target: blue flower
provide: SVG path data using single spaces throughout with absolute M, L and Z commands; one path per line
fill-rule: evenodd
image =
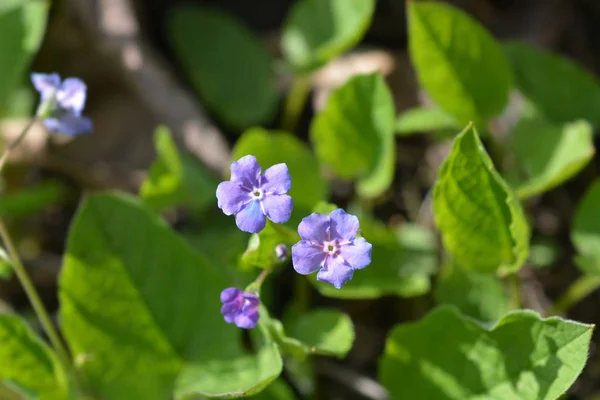
M 255 328 L 259 318 L 258 307 L 260 302 L 256 295 L 251 293 L 245 293 L 237 288 L 231 287 L 223 290 L 220 296 L 221 301 L 223 304 L 221 311 L 224 318 L 227 323 L 235 323 L 236 326 L 246 329 Z
M 339 290 L 348 280 L 352 279 L 354 271 L 370 265 L 372 245 L 363 238 L 355 238 L 359 228 L 359 222 L 357 217 L 349 214 L 341 209 L 336 209 L 328 215 L 314 213 L 302 220 L 298 228 L 298 232 L 302 240 L 292 247 L 292 258 L 293 268 L 299 273 L 305 275 L 318 271 L 317 279 L 331 284 Z
M 34 87 L 40 94 L 41 99 L 38 111 L 38 115 L 42 120 L 47 129 L 53 132 L 60 132 L 73 136 L 91 132 L 92 128 L 92 123 L 90 119 L 81 115 L 85 105 L 87 88 L 84 82 L 77 78 L 67 78 L 61 82 L 60 77 L 57 73 L 48 74 L 32 73 L 31 78 Z
M 287 193 L 291 187 L 291 178 L 286 164 L 277 164 L 267 169 L 262 177 L 261 174 L 262 169 L 254 156 L 248 155 L 231 164 L 231 179 L 219 184 L 216 193 L 219 208 L 227 215 L 236 215 L 236 224 L 240 230 L 252 233 L 258 233 L 265 227 L 267 218 L 276 223 L 286 223 L 290 217 L 293 207 L 293 200 Z

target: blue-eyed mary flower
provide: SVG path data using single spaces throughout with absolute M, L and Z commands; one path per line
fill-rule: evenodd
M 260 302 L 255 294 L 244 292 L 237 288 L 231 287 L 224 289 L 221 293 L 220 298 L 223 305 L 221 309 L 221 312 L 224 318 L 227 323 L 235 323 L 236 326 L 246 329 L 254 328 L 258 322 L 259 316 L 258 309 Z
M 60 76 L 56 73 L 48 74 L 32 73 L 31 78 L 34 87 L 40 94 L 41 99 L 38 111 L 38 116 L 42 119 L 43 123 L 48 130 L 54 132 L 61 132 L 70 136 L 75 136 L 81 134 L 90 132 L 92 129 L 92 123 L 89 118 L 82 116 L 82 112 L 85 105 L 87 88 L 84 82 L 77 78 L 66 78 L 61 82 Z
M 298 228 L 298 232 L 302 240 L 292 247 L 292 261 L 294 269 L 299 273 L 306 275 L 318 271 L 317 279 L 331 284 L 338 289 L 351 279 L 355 270 L 361 269 L 370 264 L 372 245 L 363 238 L 355 238 L 359 228 L 359 222 L 357 217 L 349 214 L 341 209 L 336 209 L 328 215 L 314 213 L 302 220 Z
M 243 231 L 253 233 L 258 233 L 265 227 L 267 218 L 276 223 L 284 223 L 288 221 L 293 208 L 292 198 L 287 193 L 291 187 L 291 178 L 286 164 L 277 164 L 268 168 L 261 177 L 262 169 L 253 155 L 247 155 L 231 164 L 231 180 L 220 183 L 217 189 L 216 194 L 218 201 L 218 207 L 227 215 L 235 215 L 238 228 Z

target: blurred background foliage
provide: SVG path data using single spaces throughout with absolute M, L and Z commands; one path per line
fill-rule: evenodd
M 48 135 L 37 126 L 11 158 L 0 184 L 0 213 L 8 221 L 29 270 L 49 309 L 57 312 L 57 282 L 68 229 L 82 193 L 114 188 L 138 194 L 213 263 L 239 266 L 231 271 L 232 280 L 246 284 L 250 267 L 267 259 L 260 246 L 248 247 L 247 237 L 216 210 L 214 187 L 226 174 L 230 160 L 252 152 L 265 167 L 286 160 L 293 178 L 303 185 L 292 189 L 296 204 L 292 226 L 322 201 L 329 201 L 360 214 L 363 233 L 374 245 L 373 264 L 338 292 L 317 282 L 301 283 L 287 267 L 270 282 L 265 299 L 272 314 L 285 321 L 311 306 L 331 306 L 349 313 L 357 331 L 355 345 L 343 362 L 317 358 L 314 364 L 286 364 L 285 380 L 294 386 L 294 394 L 282 379 L 263 398 L 289 399 L 299 395 L 342 399 L 383 397 L 373 380 L 388 331 L 394 324 L 420 319 L 434 304 L 453 304 L 472 317 L 491 322 L 520 304 L 546 315 L 562 292 L 584 274 L 598 281 L 600 266 L 598 250 L 598 160 L 594 152 L 600 119 L 600 92 L 596 78 L 600 70 L 600 4 L 594 0 L 457 0 L 448 2 L 467 12 L 500 39 L 515 74 L 511 77 L 500 61 L 489 71 L 490 81 L 477 83 L 472 107 L 464 106 L 473 99 L 459 99 L 450 91 L 433 99 L 421 88 L 408 54 L 406 6 L 402 0 L 377 0 L 373 10 L 354 0 L 332 1 L 330 13 L 315 13 L 316 0 L 295 8 L 292 0 L 73 0 L 36 1 L 2 0 L 0 4 L 0 75 L 11 78 L 0 80 L 0 138 L 5 142 L 15 138 L 35 108 L 37 97 L 28 81 L 28 71 L 53 71 L 83 78 L 88 84 L 87 114 L 95 121 L 94 134 L 73 140 Z M 432 230 L 431 191 L 439 168 L 450 150 L 451 138 L 471 120 L 481 123 L 482 137 L 490 131 L 503 136 L 519 116 L 515 130 L 532 135 L 510 135 L 511 156 L 503 163 L 521 163 L 529 173 L 504 176 L 521 199 L 528 199 L 524 206 L 532 226 L 532 247 L 517 284 L 444 263 L 438 276 L 440 242 Z M 0 310 L 19 312 L 35 324 L 25 296 L 0 251 Z M 600 358 L 592 345 L 588 365 L 567 398 L 590 399 L 600 397 Z M 590 324 L 600 321 L 600 293 L 595 292 L 569 310 L 567 316 Z M 488 87 L 508 86 L 513 82 L 534 105 L 511 92 L 506 110 L 498 119 L 506 99 L 489 98 Z M 336 115 L 353 111 L 352 95 L 366 99 L 359 106 L 378 111 L 367 119 L 360 111 L 349 126 Z M 315 20 L 312 15 L 332 15 L 345 23 Z M 356 151 L 331 152 L 349 141 Z M 414 55 L 414 64 L 432 62 L 425 56 Z M 351 126 L 368 127 L 370 140 Z M 553 54 L 524 47 L 524 43 L 551 50 Z M 256 240 L 271 244 L 267 231 Z M 309 41 L 298 41 L 298 35 L 309 35 Z M 432 106 L 435 102 L 453 115 Z

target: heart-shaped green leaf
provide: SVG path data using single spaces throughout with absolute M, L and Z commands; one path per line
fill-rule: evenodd
M 29 399 L 50 400 L 71 400 L 69 377 L 60 364 L 58 358 L 51 349 L 34 334 L 29 326 L 17 316 L 2 314 L 0 318 L 0 364 L 0 382 Z
M 167 227 L 161 219 L 134 199 L 123 195 L 99 194 L 87 198 L 78 212 L 69 235 L 65 261 L 59 282 L 63 330 L 75 358 L 82 360 L 81 371 L 97 392 L 103 397 L 117 400 L 139 398 L 151 400 L 170 398 L 174 393 L 176 399 L 219 396 L 232 397 L 259 392 L 281 373 L 282 361 L 275 344 L 267 340 L 254 354 L 245 353 L 241 348 L 239 328 L 225 323 L 220 313 L 220 291 L 229 285 L 219 267 L 210 263 Z
M 307 314 L 301 315 L 289 330 L 289 334 L 304 344 L 310 353 L 312 353 L 337 356 L 341 358 L 345 356 L 351 348 L 354 340 L 354 327 L 350 318 L 345 314 L 339 311 L 331 309 L 318 309 Z
M 325 181 L 321 176 L 316 158 L 307 145 L 290 133 L 279 131 L 270 132 L 261 128 L 253 128 L 246 131 L 236 143 L 232 152 L 232 158 L 236 160 L 246 155 L 254 155 L 263 168 L 263 171 L 275 164 L 286 163 L 292 178 L 292 187 L 289 193 L 293 198 L 295 210 L 291 219 L 297 222 L 310 211 L 317 202 L 326 200 L 328 196 L 328 187 Z
M 478 136 L 474 126 L 470 125 L 458 135 L 454 141 L 451 152 L 440 169 L 433 193 L 433 205 L 436 223 L 441 232 L 444 245 L 446 249 L 462 267 L 481 272 L 495 272 L 506 273 L 518 270 L 527 259 L 529 238 L 529 228 L 518 199 L 496 171 Z
M 179 59 L 193 86 L 200 94 L 206 104 L 225 122 L 235 128 L 242 129 L 264 122 L 272 116 L 278 96 L 270 56 L 254 33 L 229 14 L 214 9 L 191 6 L 185 6 L 176 9 L 168 20 L 168 34 L 175 53 Z
M 288 63 L 299 73 L 309 72 L 314 70 L 340 55 L 360 41 L 366 32 L 375 9 L 375 0 L 299 0 L 292 9 L 284 27 L 282 39 L 282 49 Z
M 510 310 L 508 293 L 502 281 L 491 274 L 482 274 L 472 271 L 466 270 L 452 264 L 448 264 L 442 271 L 436 283 L 434 291 L 435 299 L 438 304 L 450 305 L 454 305 L 464 314 L 482 321 L 494 321 L 499 319 L 503 315 Z
M 460 10 L 444 3 L 432 2 L 410 1 L 408 5 L 409 51 L 420 83 L 437 104 L 464 124 L 471 121 L 484 123 L 489 118 L 502 112 L 508 100 L 508 95 L 512 82 L 512 75 L 509 63 L 500 46 L 487 30 L 475 20 Z
M 0 108 L 4 107 L 4 103 L 11 93 L 22 81 L 32 59 L 39 48 L 45 32 L 49 3 L 44 0 L 3 0 L 0 5 L 0 54 L 3 54 L 0 58 Z
M 390 186 L 394 175 L 395 157 L 394 120 L 394 105 L 390 91 L 382 77 L 376 73 L 367 75 L 357 75 L 331 94 L 325 107 L 313 120 L 310 130 L 310 136 L 319 160 L 330 167 L 342 178 L 359 180 L 357 190 L 362 197 L 375 197 L 383 193 Z
M 149 172 L 140 189 L 140 197 L 152 208 L 158 211 L 177 205 L 187 205 L 197 212 L 204 211 L 216 202 L 215 192 L 217 185 L 215 181 L 205 169 L 195 160 L 185 154 L 180 154 L 168 128 L 164 126 L 160 126 L 156 129 L 154 138 L 157 155 L 157 159 L 152 165 Z
M 509 138 L 511 148 L 516 156 L 521 170 L 528 176 L 511 184 L 520 198 L 527 198 L 552 189 L 575 175 L 589 163 L 595 154 L 593 139 L 593 129 L 590 124 L 582 120 L 562 125 L 550 123 L 529 105 L 524 105 L 528 108 L 517 125 L 511 132 Z
M 453 308 L 444 307 L 435 310 L 418 322 L 397 325 L 388 337 L 385 352 L 380 361 L 379 378 L 389 391 L 392 398 L 439 400 L 479 400 L 483 399 L 524 400 L 555 400 L 569 388 L 581 372 L 587 360 L 593 325 L 587 325 L 554 317 L 543 319 L 536 313 L 529 311 L 519 311 L 508 314 L 490 329 L 485 328 L 472 320 L 461 315 Z
M 513 67 L 517 87 L 542 113 L 548 120 L 559 124 L 572 122 L 579 119 L 584 119 L 591 122 L 595 127 L 600 127 L 600 82 L 593 74 L 569 59 L 524 43 L 512 42 L 505 45 L 504 49 Z

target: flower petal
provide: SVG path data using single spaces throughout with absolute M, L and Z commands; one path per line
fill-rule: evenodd
M 78 115 L 80 115 L 85 105 L 87 88 L 86 84 L 80 78 L 66 78 L 57 92 L 56 99 L 59 105 L 63 108 L 71 111 Z
M 221 311 L 220 311 L 224 318 L 227 323 L 231 323 L 233 322 L 236 315 L 240 313 L 240 306 L 238 302 L 234 301 L 226 303 L 221 307 Z
M 222 210 L 225 215 L 232 215 L 238 213 L 251 198 L 248 192 L 242 189 L 239 182 L 224 181 L 219 184 L 217 188 L 216 195 L 218 202 L 218 207 Z
M 356 216 L 347 213 L 342 209 L 336 209 L 328 215 L 331 220 L 331 238 L 334 239 L 349 241 L 355 238 L 359 228 L 359 222 Z
M 55 92 L 59 88 L 60 84 L 60 76 L 56 73 L 47 74 L 39 73 L 31 73 L 31 79 L 32 83 L 36 90 L 41 94 L 42 100 L 46 99 Z
M 371 263 L 371 257 L 372 245 L 363 238 L 356 238 L 351 244 L 340 246 L 340 254 L 347 264 L 354 270 L 361 269 L 367 266 Z
M 330 228 L 330 220 L 328 216 L 322 214 L 314 213 L 302 219 L 298 227 L 298 232 L 301 238 L 305 240 L 309 240 L 320 243 L 329 240 L 330 234 L 329 230 Z
M 301 240 L 301 241 L 292 246 L 292 261 L 294 270 L 300 274 L 307 275 L 313 273 L 321 268 L 326 255 L 320 247 L 313 245 L 309 240 Z
M 248 315 L 241 313 L 235 316 L 234 323 L 240 328 L 246 329 L 250 329 L 255 327 L 259 319 L 259 312 L 255 312 Z
M 257 312 L 260 302 L 260 300 L 253 294 L 243 294 L 244 302 L 243 306 L 241 310 L 243 314 L 249 315 Z
M 44 119 L 43 122 L 48 130 L 54 132 L 61 132 L 72 137 L 91 132 L 93 126 L 92 122 L 89 118 L 69 113 L 64 113 L 58 116 Z
M 220 295 L 220 299 L 222 303 L 232 302 L 235 298 L 243 294 L 243 293 L 240 289 L 232 287 L 223 290 Z
M 284 223 L 288 221 L 291 215 L 293 208 L 293 201 L 290 196 L 285 194 L 281 195 L 271 194 L 264 197 L 262 201 L 264 211 L 266 216 L 272 221 L 279 224 Z
M 292 180 L 287 165 L 284 163 L 280 163 L 272 166 L 265 171 L 261 180 L 261 187 L 266 193 L 283 194 L 287 193 L 291 188 Z
M 332 284 L 335 288 L 339 289 L 349 280 L 353 278 L 353 269 L 339 257 L 328 257 L 323 268 L 319 272 L 317 275 L 317 280 Z
M 262 211 L 259 200 L 254 200 L 244 206 L 236 215 L 236 224 L 241 231 L 253 233 L 258 233 L 263 230 L 266 224 L 266 218 Z
M 260 174 L 262 170 L 255 157 L 251 155 L 247 155 L 232 163 L 231 166 L 231 181 L 235 182 L 239 182 L 250 190 L 259 186 L 260 178 Z

